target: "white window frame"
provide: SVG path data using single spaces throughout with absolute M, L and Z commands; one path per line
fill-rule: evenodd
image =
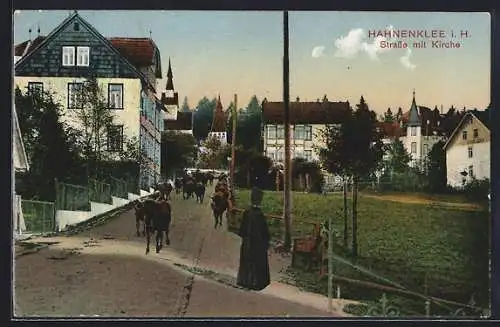
M 76 54 L 77 60 L 76 65 L 79 66 L 87 67 L 89 66 L 90 56 L 90 47 L 86 46 L 78 46 L 77 49 Z
M 410 127 L 411 131 L 411 136 L 417 136 L 417 128 L 416 126 L 412 126 Z
M 73 46 L 63 46 L 62 49 L 62 66 L 67 67 L 75 66 L 75 47 Z
M 108 86 L 108 108 L 113 109 L 124 109 L 123 101 L 124 95 L 124 88 L 123 84 L 117 83 L 109 83 Z M 112 87 L 119 87 L 120 89 L 119 94 L 116 89 L 112 91 Z M 116 103 L 117 99 L 119 102 L 118 106 Z
M 67 88 L 68 92 L 67 105 L 68 109 L 81 109 L 83 108 L 83 104 L 81 101 L 81 94 L 78 92 L 82 92 L 83 84 L 84 83 L 78 82 L 69 82 Z M 76 90 L 73 89 L 73 87 L 76 87 Z
M 312 159 L 312 150 L 304 150 L 304 156 L 307 161 L 311 161 Z
M 417 143 L 415 142 L 411 142 L 411 154 L 416 154 L 417 152 Z

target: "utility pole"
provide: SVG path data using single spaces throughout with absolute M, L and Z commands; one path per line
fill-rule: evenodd
M 234 196 L 234 189 L 235 185 L 234 181 L 235 167 L 235 155 L 236 139 L 236 135 L 237 113 L 237 94 L 234 94 L 234 106 L 232 109 L 232 132 L 231 153 L 230 178 L 231 184 L 231 191 L 232 199 Z
M 290 104 L 289 93 L 289 36 L 288 11 L 284 11 L 283 22 L 284 20 L 284 47 L 283 70 L 284 86 L 283 90 L 284 110 L 285 158 L 284 173 L 284 211 L 285 233 L 285 249 L 290 250 L 291 248 L 291 179 L 291 162 L 290 139 L 290 117 L 289 106 Z

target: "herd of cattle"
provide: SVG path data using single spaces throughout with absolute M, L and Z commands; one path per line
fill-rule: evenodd
M 152 233 L 156 232 L 156 253 L 159 253 L 162 247 L 164 232 L 166 239 L 166 245 L 170 245 L 169 234 L 169 230 L 172 217 L 172 206 L 170 202 L 172 190 L 177 194 L 182 193 L 182 199 L 187 200 L 194 197 L 198 203 L 203 203 L 207 184 L 212 186 L 215 179 L 213 174 L 196 171 L 191 174 L 185 173 L 182 177 L 157 185 L 154 197 L 143 200 L 137 200 L 134 206 L 135 211 L 137 236 L 141 235 L 140 230 L 141 222 L 143 226 L 142 236 L 146 236 L 146 255 L 150 250 L 150 238 Z M 222 218 L 224 213 L 229 207 L 231 203 L 230 194 L 226 174 L 218 176 L 213 195 L 211 197 L 211 207 L 215 221 L 214 228 L 222 225 Z

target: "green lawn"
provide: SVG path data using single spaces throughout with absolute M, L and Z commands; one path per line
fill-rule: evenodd
M 488 264 L 490 215 L 487 210 L 467 210 L 446 206 L 403 203 L 378 199 L 360 194 L 358 205 L 358 240 L 359 256 L 356 263 L 411 290 L 423 293 L 426 279 L 429 294 L 438 297 L 467 303 L 473 293 L 477 304 L 485 306 L 489 303 L 489 287 Z M 334 215 L 334 224 L 339 236 L 336 240 L 337 245 L 342 245 L 343 220 L 341 214 L 343 207 L 342 195 L 335 194 L 325 195 L 294 193 L 292 197 L 292 211 L 294 234 L 300 234 L 311 229 L 310 225 L 302 224 L 303 220 L 314 221 L 325 221 L 330 215 Z M 282 215 L 283 193 L 266 191 L 262 205 L 264 213 Z M 365 289 L 361 290 L 351 286 L 342 286 L 343 296 L 357 298 L 373 298 L 374 294 L 380 297 L 380 292 L 371 292 Z M 336 274 L 347 277 L 366 280 L 373 280 L 343 264 L 335 264 Z M 246 207 L 250 196 L 248 190 L 237 190 L 236 207 Z M 279 222 L 270 222 L 270 230 L 275 237 L 281 237 L 283 225 Z M 316 280 L 309 286 L 320 292 L 325 292 L 325 282 Z M 336 245 L 335 252 L 346 257 L 349 251 Z M 315 279 L 313 274 L 298 273 L 304 278 Z M 418 305 L 423 311 L 423 305 L 420 301 Z M 421 312 L 418 307 L 414 312 Z M 349 218 L 349 234 L 351 225 Z M 448 196 L 447 201 L 452 202 Z

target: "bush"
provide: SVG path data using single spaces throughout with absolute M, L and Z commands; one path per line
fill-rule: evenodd
M 467 198 L 471 199 L 472 200 L 483 200 L 487 199 L 488 195 L 490 192 L 490 180 L 488 179 L 483 179 L 479 180 L 475 179 L 469 183 L 465 185 L 464 190 L 463 190 Z

